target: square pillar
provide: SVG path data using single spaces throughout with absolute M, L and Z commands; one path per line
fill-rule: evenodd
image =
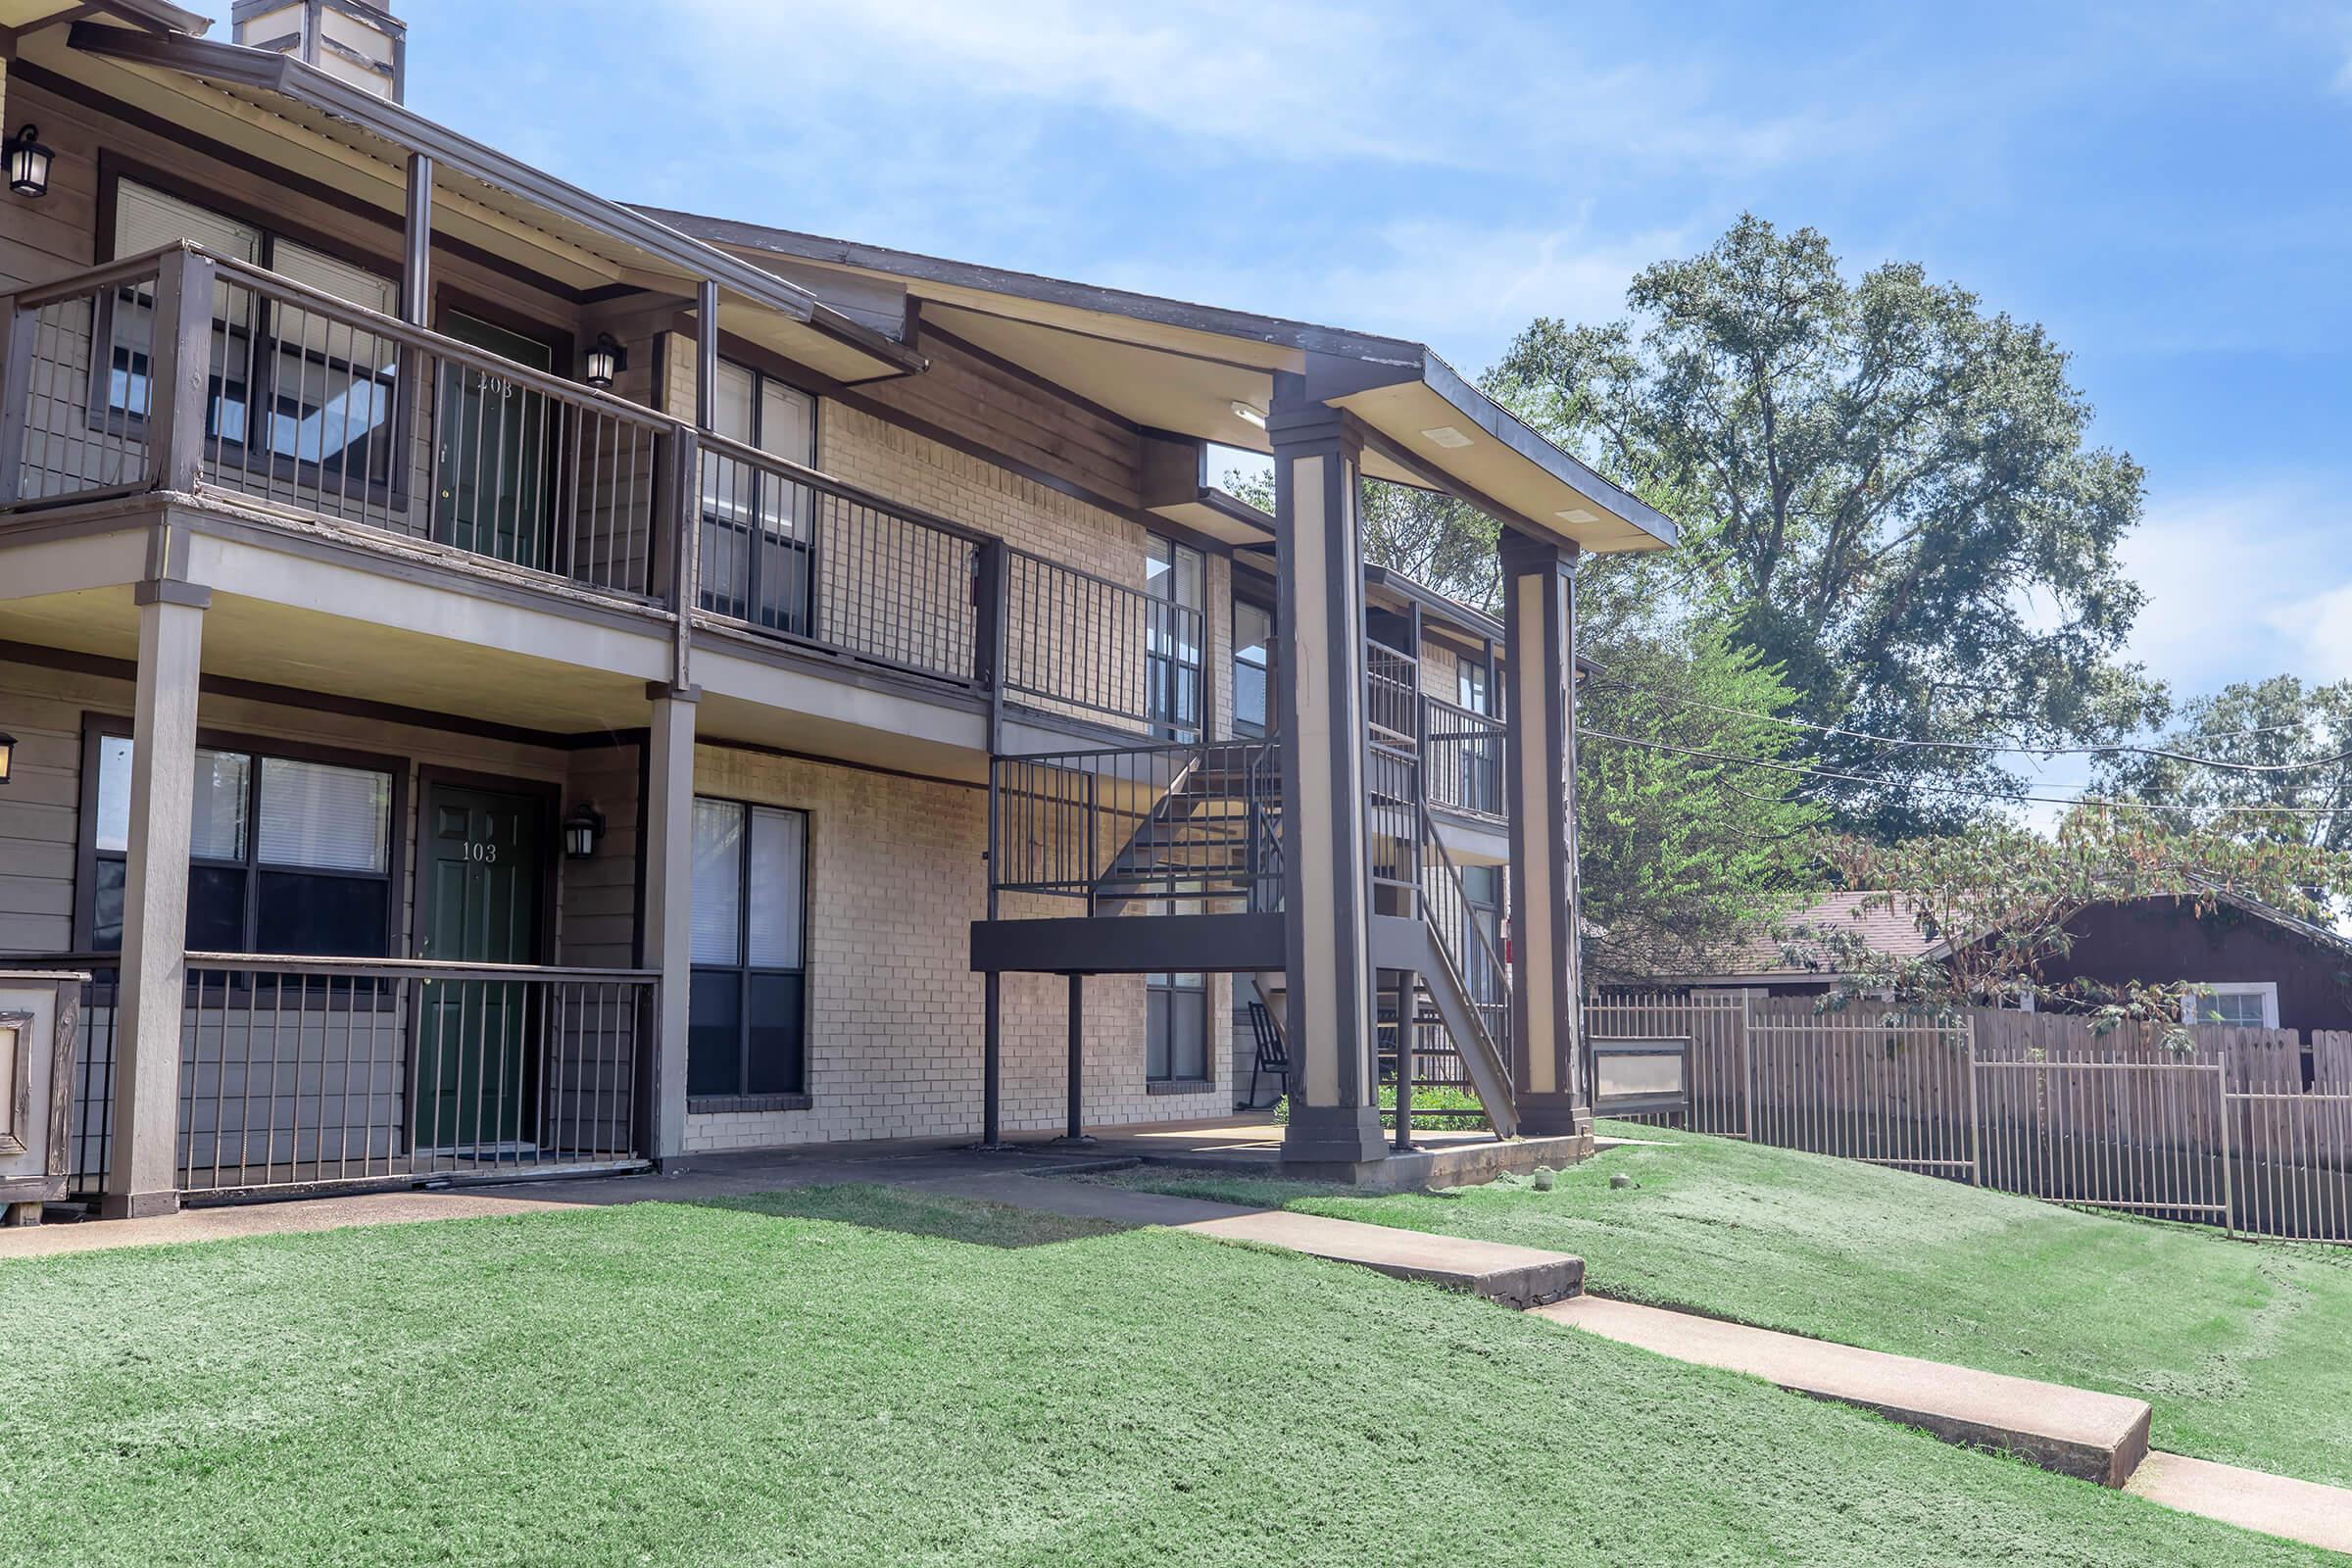
M 691 976 L 694 761 L 698 688 L 653 683 L 648 688 L 654 710 L 648 739 L 643 950 L 645 967 L 661 973 L 651 1088 L 650 1139 L 643 1152 L 659 1161 L 674 1160 L 685 1153 Z
M 1531 1136 L 1590 1135 L 1592 1125 L 1581 1009 L 1582 985 L 1575 806 L 1575 548 L 1505 530 L 1500 545 L 1507 654 L 1513 1070 L 1523 1132 Z
M 179 1206 L 177 1161 L 185 974 L 185 944 L 202 632 L 210 589 L 174 580 L 154 580 L 138 585 L 139 631 L 117 1034 L 113 1141 L 100 1211 L 112 1219 L 173 1213 Z
M 1358 503 L 1361 439 L 1342 412 L 1308 400 L 1299 377 L 1279 375 L 1266 426 L 1273 445 L 1277 506 L 1279 618 L 1284 679 L 1279 685 L 1286 979 L 1285 1025 L 1293 1066 L 1284 1160 L 1300 1165 L 1357 1167 L 1388 1154 L 1376 1104 L 1374 972 L 1370 952 L 1370 871 L 1366 820 L 1365 662 Z

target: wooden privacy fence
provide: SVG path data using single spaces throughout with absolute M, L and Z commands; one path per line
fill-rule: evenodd
M 1764 999 L 1742 992 L 1605 995 L 1588 1003 L 1586 1027 L 1592 1038 L 1689 1040 L 1687 1109 L 1636 1118 L 1911 1170 L 2050 1200 L 2220 1225 L 2234 1232 L 2300 1240 L 2352 1242 L 2352 1035 L 2199 1026 L 2189 1051 L 2121 1032 L 2098 1037 L 2082 1017 L 1982 1009 L 1960 1018 L 1888 1017 L 1862 1006 L 1825 1015 L 1804 999 Z

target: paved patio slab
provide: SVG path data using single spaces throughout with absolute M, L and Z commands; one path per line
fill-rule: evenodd
M 2326 1486 L 2180 1455 L 2152 1450 L 2125 1487 L 2130 1493 L 2168 1507 L 2352 1555 L 2352 1489 Z
M 1868 1408 L 1949 1441 L 2004 1449 L 2047 1469 L 2113 1487 L 2122 1486 L 2146 1454 L 2151 1406 L 2140 1400 L 1847 1347 L 1624 1301 L 1584 1297 L 1537 1309 L 1550 1320 L 1686 1361 L 1749 1373 L 1791 1391 Z

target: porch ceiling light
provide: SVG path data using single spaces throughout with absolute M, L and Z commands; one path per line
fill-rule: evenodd
M 34 199 L 44 197 L 48 189 L 54 151 L 39 141 L 36 125 L 27 122 L 6 145 L 9 187 L 16 194 Z
M 590 804 L 583 802 L 574 808 L 563 820 L 562 829 L 564 856 L 569 859 L 585 860 L 593 858 L 597 841 L 603 836 L 606 828 L 605 816 Z
M 586 355 L 584 380 L 589 386 L 601 390 L 610 390 L 620 372 L 627 368 L 626 350 L 609 333 L 601 333 Z
M 1437 446 L 1447 449 L 1457 449 L 1472 445 L 1472 438 L 1454 426 L 1447 425 L 1422 430 L 1423 436 Z
M 1237 417 L 1260 430 L 1266 428 L 1267 416 L 1265 413 L 1248 402 L 1236 400 L 1231 403 L 1232 412 Z
M 10 782 L 13 768 L 13 753 L 16 742 L 15 736 L 0 731 L 0 785 L 5 785 Z

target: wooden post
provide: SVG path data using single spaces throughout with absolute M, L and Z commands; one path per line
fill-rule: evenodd
M 658 1160 L 673 1160 L 685 1152 L 691 987 L 692 820 L 698 690 L 655 683 L 647 688 L 653 709 L 648 744 L 643 947 L 645 966 L 661 971 L 659 1015 L 654 1044 L 656 1068 L 649 1124 L 652 1136 L 644 1152 Z
M 149 479 L 152 489 L 192 494 L 200 480 L 209 391 L 214 291 L 217 269 L 211 259 L 185 246 L 162 255 L 157 284 L 152 344 L 151 400 L 147 422 Z
M 0 299 L 0 319 L 7 329 L 4 370 L 0 370 L 0 507 L 13 506 L 22 499 L 22 470 L 30 404 L 30 372 L 37 332 L 38 312 L 20 309 L 13 295 Z
M 1275 464 L 1282 680 L 1279 684 L 1285 885 L 1286 1018 L 1293 1069 L 1283 1158 L 1294 1165 L 1356 1168 L 1388 1155 L 1376 1102 L 1374 970 L 1370 954 L 1372 900 L 1367 815 L 1366 661 L 1358 496 L 1362 435 L 1344 413 L 1311 398 L 1300 376 L 1278 374 L 1267 423 Z
M 1085 1132 L 1083 1110 L 1084 992 L 1085 975 L 1074 970 L 1068 976 L 1065 1143 L 1090 1142 Z
M 139 656 L 134 703 L 129 816 L 116 1048 L 114 1132 L 101 1210 L 110 1218 L 131 1218 L 174 1212 L 179 1205 L 176 1165 L 185 972 L 185 937 L 203 621 L 210 591 L 182 581 L 152 580 L 139 585 Z

